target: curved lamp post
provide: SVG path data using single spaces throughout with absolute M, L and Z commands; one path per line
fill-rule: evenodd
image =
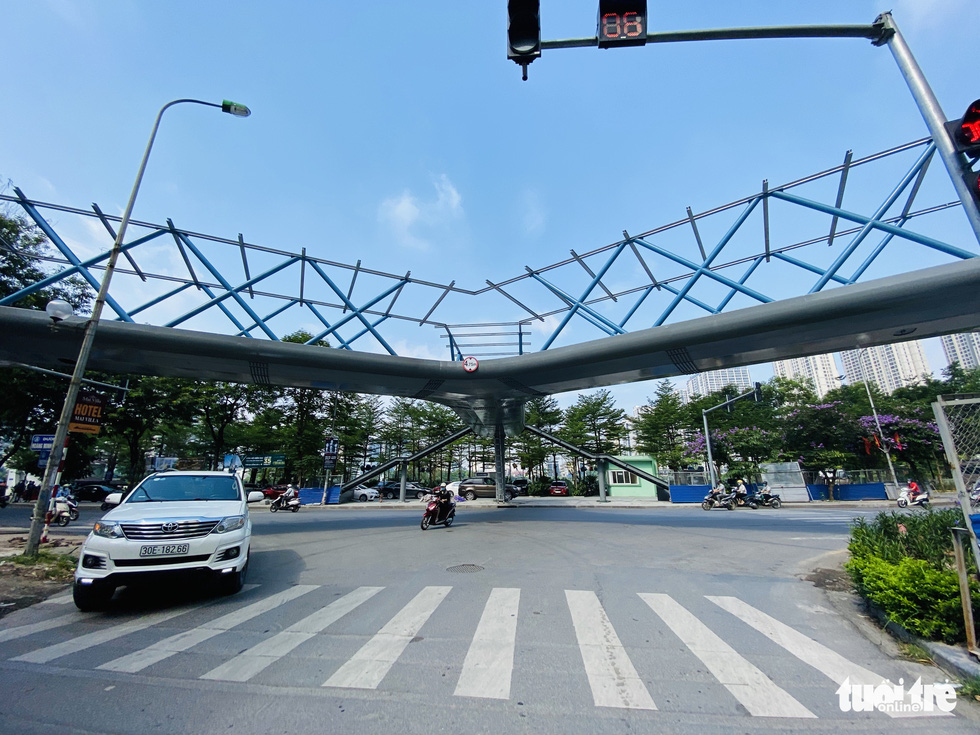
M 886 441 L 872 396 L 863 364 L 864 356 L 869 347 L 857 347 L 858 357 L 857 362 L 861 375 L 869 400 L 870 405 L 881 442 L 881 447 L 886 459 L 891 477 L 897 492 L 898 490 L 898 483 L 897 478 Z
M 34 511 L 31 528 L 24 554 L 35 558 L 38 552 L 44 517 L 47 511 L 52 487 L 60 470 L 68 435 L 68 426 L 71 419 L 93 343 L 97 327 L 107 296 L 109 286 L 125 235 L 147 163 L 163 113 L 169 108 L 180 103 L 190 103 L 219 108 L 223 112 L 244 118 L 250 115 L 249 107 L 226 100 L 219 104 L 193 99 L 178 99 L 167 103 L 160 110 L 157 116 L 128 202 L 121 221 L 91 315 L 86 324 L 78 357 L 71 379 L 57 426 L 53 445 L 46 465 L 44 477 Z M 64 317 L 49 313 L 55 323 Z

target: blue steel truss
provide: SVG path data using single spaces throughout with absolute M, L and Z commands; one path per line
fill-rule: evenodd
M 192 328 L 195 318 L 219 314 L 227 322 L 226 333 L 277 340 L 293 331 L 289 318 L 302 308 L 322 327 L 308 341 L 330 340 L 347 350 L 367 336 L 389 354 L 397 354 L 381 329 L 412 322 L 436 328 L 450 359 L 461 360 L 464 355 L 493 356 L 524 354 L 532 346 L 532 324 L 558 322 L 539 348 L 545 350 L 564 337 L 573 318 L 607 336 L 754 304 L 766 304 L 798 293 L 801 274 L 814 277 L 808 294 L 878 276 L 885 261 L 889 274 L 978 255 L 971 235 L 969 250 L 908 226 L 913 222 L 948 235 L 951 223 L 944 213 L 960 207 L 943 172 L 926 178 L 936 147 L 928 138 L 855 160 L 849 150 L 841 165 L 781 186 L 762 185 L 761 192 L 696 215 L 689 207 L 686 217 L 634 236 L 624 231 L 621 240 L 540 268 L 525 267 L 525 273 L 472 290 L 425 280 L 344 263 L 246 242 L 241 234 L 234 240 L 180 229 L 168 218 L 166 225 L 131 221 L 133 238 L 124 244 L 107 304 L 117 319 Z M 19 207 L 46 235 L 58 254 L 46 258 L 50 275 L 0 300 L 0 305 L 15 305 L 29 295 L 70 278 L 81 278 L 97 291 L 119 218 L 106 215 L 95 203 L 91 211 L 34 201 L 17 188 L 0 198 Z M 107 234 L 106 251 L 81 259 L 42 215 L 42 210 L 99 219 Z M 868 170 L 870 182 L 881 182 L 874 166 L 901 171 L 897 182 L 879 202 L 863 203 L 872 213 L 860 214 L 842 206 L 848 177 Z M 438 319 L 438 313 L 460 314 L 459 298 L 501 297 L 510 314 L 492 322 L 455 323 Z M 139 265 L 143 254 L 160 247 L 173 247 L 185 270 L 170 272 Z M 139 279 L 147 288 L 119 289 L 119 278 Z M 808 191 L 815 188 L 832 195 L 832 203 L 821 202 Z M 395 311 L 397 301 L 410 289 L 413 303 Z M 228 264 L 240 255 L 241 271 L 231 274 Z M 703 233 L 714 231 L 717 239 L 706 248 Z M 791 234 L 776 239 L 775 225 Z M 865 200 L 870 187 L 861 188 L 858 197 Z M 783 291 L 792 280 L 797 292 Z M 786 204 L 792 211 L 775 212 Z

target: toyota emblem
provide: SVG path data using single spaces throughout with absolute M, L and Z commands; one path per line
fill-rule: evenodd
M 161 529 L 164 533 L 168 533 L 168 534 L 177 532 L 179 528 L 179 523 L 175 522 L 167 522 L 162 524 Z

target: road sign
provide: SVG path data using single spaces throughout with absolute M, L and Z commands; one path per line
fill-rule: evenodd
M 30 450 L 37 451 L 50 450 L 53 446 L 55 435 L 33 435 L 31 439 Z
M 339 439 L 336 437 L 328 437 L 325 442 L 324 457 L 324 469 L 329 471 L 333 469 L 336 464 L 337 456 L 339 449 Z

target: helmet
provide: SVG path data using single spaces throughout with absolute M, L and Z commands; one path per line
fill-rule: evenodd
M 441 488 L 445 488 L 449 485 L 445 482 L 442 482 L 440 485 Z

